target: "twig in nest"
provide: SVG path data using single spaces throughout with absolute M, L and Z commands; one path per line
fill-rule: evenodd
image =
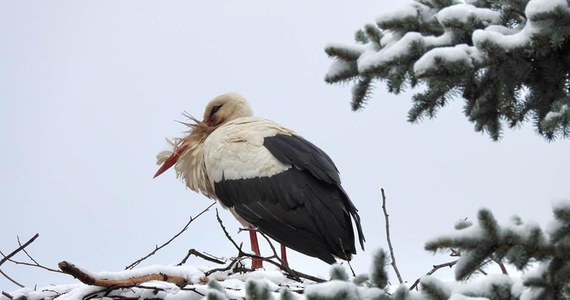
M 17 265 L 23 265 L 27 266 L 40 268 L 51 272 L 59 273 L 63 273 L 62 271 L 45 266 L 40 264 L 30 255 L 26 249 L 22 249 L 22 252 L 34 263 L 32 263 L 21 261 L 16 260 L 12 258 L 9 258 L 8 261 Z M 23 246 L 22 245 L 18 236 L 17 239 L 19 246 Z M 0 252 L 1 255 L 6 256 L 1 251 Z
M 39 237 L 39 235 L 37 232 L 32 238 L 22 245 L 20 245 L 17 249 L 13 251 L 9 254 L 4 257 L 4 258 L 0 260 L 0 266 L 7 261 L 13 256 L 19 252 L 20 251 L 21 251 Z
M 163 273 L 153 273 L 131 277 L 124 279 L 114 279 L 102 278 L 96 275 L 90 274 L 80 269 L 74 265 L 66 261 L 61 261 L 58 265 L 63 272 L 72 276 L 85 284 L 103 287 L 129 287 L 147 281 L 156 280 L 168 282 L 183 286 L 184 286 L 188 283 L 185 278 L 178 276 L 170 275 Z
M 396 263 L 396 260 L 391 240 L 390 233 L 389 217 L 386 206 L 386 198 L 383 187 L 382 189 L 381 187 L 382 203 L 382 208 L 384 213 L 385 221 L 386 236 L 388 244 L 390 254 L 391 258 L 391 264 L 396 274 L 400 284 L 402 284 L 403 280 L 400 273 Z
M 83 298 L 84 300 L 93 299 L 108 299 L 106 298 L 115 299 L 130 299 L 137 300 L 144 299 L 148 300 L 153 299 L 164 299 L 162 298 L 142 298 L 139 296 L 133 296 L 131 297 L 119 295 L 111 295 L 112 292 L 121 289 L 128 289 L 135 290 L 133 289 L 151 290 L 155 294 L 161 291 L 165 291 L 163 288 L 150 286 L 132 285 L 133 286 L 117 287 L 110 287 L 106 288 L 86 294 Z M 179 290 L 191 291 L 203 297 L 207 295 L 201 293 L 195 288 L 188 288 L 184 287 Z
M 21 288 L 22 288 L 25 286 L 23 285 L 12 278 L 1 270 L 0 269 L 0 274 L 4 276 L 7 279 L 13 283 L 17 286 Z
M 206 277 L 216 272 L 221 272 L 230 270 L 234 270 L 238 269 L 238 267 L 234 268 L 232 267 L 237 263 L 241 263 L 241 261 L 246 257 L 236 257 L 236 258 L 231 260 L 230 264 L 229 264 L 226 266 L 225 267 L 212 269 L 205 272 L 204 273 Z
M 264 233 L 260 232 L 259 232 L 264 238 L 267 242 L 271 249 L 272 249 L 273 255 L 273 256 L 269 258 L 275 258 L 279 261 L 281 266 L 282 266 L 281 269 L 286 271 L 289 274 L 294 277 L 294 279 L 300 282 L 301 281 L 299 277 L 293 270 L 289 268 L 288 264 L 287 264 L 279 257 L 275 248 L 270 240 Z M 253 229 L 249 229 L 249 228 L 246 230 L 255 230 Z M 254 231 L 258 232 L 257 230 Z
M 22 250 L 25 251 L 24 249 L 33 242 L 40 236 L 37 232 L 33 237 L 29 239 L 26 243 L 22 244 L 20 242 L 18 237 L 18 239 L 19 247 L 7 255 L 2 254 L 2 256 L 4 256 L 0 261 L 0 266 L 7 261 L 10 261 L 12 257 Z M 20 287 L 24 287 L 25 286 L 16 281 L 0 270 L 0 274 L 4 276 L 7 279 L 16 285 Z
M 226 229 L 218 213 L 216 208 L 216 216 L 219 223 L 227 238 L 234 246 L 238 251 L 238 259 L 244 257 L 253 258 L 257 258 L 274 265 L 278 267 L 283 270 L 284 269 L 288 269 L 292 272 L 287 274 L 294 279 L 298 278 L 303 278 L 316 282 L 323 282 L 326 281 L 320 278 L 303 273 L 289 268 L 280 263 L 274 261 L 272 258 L 278 258 L 275 249 L 273 248 L 274 252 L 274 256 L 266 257 L 259 256 L 244 252 L 241 248 L 241 245 L 239 245 L 235 242 Z M 230 264 L 232 265 L 235 264 L 235 261 Z M 229 268 L 225 268 L 225 270 L 229 270 Z M 212 273 L 208 273 L 208 275 Z M 299 279 L 296 281 L 300 281 Z
M 450 268 L 456 264 L 458 260 L 457 258 L 456 260 L 455 260 L 445 263 L 437 265 L 433 265 L 433 267 L 430 271 L 426 273 L 426 276 L 431 275 L 437 271 L 438 270 L 445 267 L 450 267 Z M 410 290 L 412 290 L 416 288 L 419 283 L 421 279 L 422 278 L 418 278 L 414 283 L 409 289 Z
M 12 258 L 11 257 L 8 261 L 17 265 L 22 265 L 32 267 L 40 268 L 46 270 L 50 272 L 60 273 L 64 273 L 62 271 L 45 266 L 40 264 L 34 259 L 24 250 L 23 252 L 34 262 L 32 263 L 16 260 Z M 1 251 L 0 252 L 1 255 L 4 255 Z
M 211 208 L 216 202 L 214 202 L 211 204 L 197 215 L 193 217 L 191 217 L 187 224 L 186 224 L 182 230 L 181 230 L 165 243 L 158 247 L 157 247 L 151 252 L 145 256 L 137 260 L 131 264 L 126 267 L 125 266 L 125 270 L 133 269 L 136 266 L 149 257 L 155 254 L 161 249 L 170 243 L 188 229 L 189 226 L 192 222 L 203 214 Z
M 177 266 L 181 266 L 181 265 L 185 264 L 189 257 L 192 255 L 199 257 L 205 260 L 219 264 L 223 264 L 226 262 L 221 260 L 220 260 L 210 255 L 202 253 L 195 249 L 190 249 L 187 254 Z

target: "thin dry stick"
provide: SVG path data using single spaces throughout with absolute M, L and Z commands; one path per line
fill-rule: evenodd
M 426 273 L 426 277 L 427 275 L 431 275 L 434 273 L 438 270 L 445 267 L 450 267 L 450 268 L 456 264 L 458 260 L 457 258 L 456 260 L 441 264 L 433 266 L 432 270 Z M 412 290 L 416 288 L 419 283 L 421 279 L 422 278 L 418 278 L 414 283 L 409 289 L 410 290 Z
M 22 249 L 22 250 L 26 255 L 33 263 L 33 264 L 22 262 L 17 262 L 13 260 L 9 260 L 12 262 L 16 264 L 20 263 L 21 264 L 36 267 L 52 272 L 60 273 L 64 273 L 59 270 L 58 270 L 44 266 L 40 264 L 28 253 L 26 249 Z M 17 235 L 17 240 L 19 245 L 21 246 L 22 245 L 18 236 Z
M 284 270 L 285 266 L 272 260 L 272 258 L 278 258 L 276 255 L 268 257 L 264 257 L 251 254 L 243 252 L 240 245 L 235 242 L 228 232 L 219 216 L 217 209 L 216 210 L 216 216 L 219 223 L 227 238 L 234 246 L 238 251 L 238 258 L 229 265 L 233 265 L 243 257 L 253 258 L 257 258 L 267 262 L 276 266 Z M 290 274 L 293 279 L 298 277 L 307 279 L 318 283 L 326 280 L 310 275 L 291 269 L 290 270 L 294 273 Z M 206 272 L 206 276 L 212 274 L 214 270 L 210 270 L 209 272 Z M 228 270 L 232 267 L 228 268 L 223 268 L 223 270 Z
M 400 284 L 402 284 L 403 280 L 397 267 L 396 261 L 390 235 L 389 218 L 389 217 L 386 206 L 386 198 L 385 193 L 383 188 L 381 188 L 382 202 L 382 207 L 384 214 L 385 220 L 386 226 L 385 224 L 387 243 L 388 241 L 389 250 L 391 258 L 391 264 L 396 274 Z
M 294 271 L 291 269 L 290 269 L 288 265 L 283 262 L 283 261 L 278 255 L 275 248 L 270 240 L 264 233 L 260 232 L 259 232 L 265 239 L 272 250 L 272 251 L 274 255 L 273 256 L 277 258 L 277 259 L 281 264 L 283 266 L 282 271 L 283 269 L 285 270 L 291 275 L 298 281 L 300 282 L 301 281 L 298 275 L 296 275 Z M 253 229 L 248 229 L 251 230 Z
M 16 260 L 12 258 L 8 259 L 8 261 L 17 265 L 22 265 L 26 266 L 39 268 L 52 272 L 59 273 L 63 273 L 62 271 L 45 266 L 40 264 L 27 253 L 27 251 L 23 250 L 23 252 L 35 263 L 32 263 L 21 261 Z M 4 255 L 0 250 L 0 255 Z
M 493 259 L 494 262 L 498 264 L 503 274 L 508 275 L 508 272 L 505 266 L 501 260 L 497 258 Z
M 206 208 L 194 217 L 190 217 L 190 219 L 183 229 L 181 230 L 175 235 L 165 243 L 158 247 L 157 247 L 151 252 L 145 256 L 137 260 L 131 264 L 126 267 L 125 266 L 125 270 L 133 269 L 136 266 L 149 257 L 157 253 L 158 251 L 166 246 L 179 236 L 188 229 L 189 226 L 192 222 L 203 214 L 211 208 L 217 202 L 214 202 L 211 204 Z
M 33 242 L 35 239 L 39 237 L 39 235 L 37 232 L 32 238 L 22 245 L 20 245 L 17 249 L 13 251 L 2 259 L 0 261 L 0 266 L 7 261 L 13 256 Z
M 0 265 L 1 265 L 7 261 L 10 261 L 12 257 L 18 253 L 19 252 L 23 250 L 29 245 L 36 239 L 40 236 L 37 232 L 32 238 L 25 243 L 23 244 L 20 243 L 18 238 L 19 247 L 7 255 L 4 255 L 4 254 L 0 252 L 4 257 L 0 260 Z M 16 285 L 20 287 L 24 287 L 24 286 L 10 277 L 2 271 L 0 269 L 0 274 L 4 276 L 7 279 Z
M 185 264 L 189 257 L 192 255 L 199 257 L 205 260 L 219 264 L 223 264 L 226 262 L 213 257 L 213 256 L 202 253 L 195 249 L 190 249 L 187 254 L 182 260 L 181 262 L 176 265 L 180 266 L 184 264 Z
M 0 269 L 0 274 L 4 276 L 7 279 L 19 287 L 22 288 L 25 286 L 16 281 L 1 270 Z
M 61 261 L 58 265 L 63 272 L 76 278 L 85 284 L 103 287 L 129 287 L 144 282 L 153 280 L 164 281 L 184 286 L 188 283 L 186 278 L 178 276 L 161 273 L 153 273 L 131 277 L 126 279 L 110 279 L 98 277 L 97 275 L 91 275 L 72 264 L 66 261 Z

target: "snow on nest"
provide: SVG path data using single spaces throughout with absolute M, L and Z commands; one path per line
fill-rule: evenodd
M 90 275 L 107 279 L 120 280 L 151 273 L 161 273 L 186 278 L 190 284 L 182 288 L 172 283 L 161 281 L 150 281 L 140 284 L 140 288 L 131 288 L 117 289 L 109 293 L 108 296 L 115 296 L 141 298 L 158 298 L 171 300 L 180 299 L 203 299 L 211 290 L 207 284 L 207 280 L 216 280 L 224 289 L 227 296 L 233 299 L 245 298 L 245 286 L 248 281 L 255 280 L 266 284 L 277 298 L 281 289 L 287 287 L 293 290 L 302 288 L 311 282 L 300 283 L 289 279 L 279 270 L 259 270 L 247 273 L 237 273 L 231 274 L 227 271 L 213 273 L 206 279 L 204 272 L 210 268 L 189 266 L 170 266 L 158 265 L 117 272 L 84 272 Z M 51 299 L 56 298 L 60 300 L 82 299 L 87 295 L 101 291 L 105 288 L 79 283 L 47 286 L 35 290 L 30 288 L 22 288 L 8 293 L 15 299 L 23 297 L 28 300 Z M 5 296 L 0 294 L 0 300 L 10 300 Z

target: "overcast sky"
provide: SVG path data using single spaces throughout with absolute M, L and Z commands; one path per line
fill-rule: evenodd
M 272 1 L 16 1 L 0 0 L 0 138 L 1 142 L 0 181 L 0 250 L 6 254 L 17 248 L 17 235 L 23 242 L 37 232 L 41 235 L 27 250 L 41 263 L 55 268 L 60 260 L 68 260 L 92 271 L 119 271 L 175 234 L 192 217 L 209 205 L 211 201 L 185 188 L 171 170 L 153 181 L 156 154 L 166 148 L 165 137 L 179 136 L 185 128 L 174 120 L 183 120 L 182 110 L 199 117 L 208 100 L 227 91 L 237 91 L 249 99 L 256 114 L 290 127 L 329 153 L 340 169 L 344 187 L 360 211 L 367 240 L 366 251 L 357 255 L 352 263 L 356 273 L 368 273 L 373 251 L 386 245 L 384 222 L 380 204 L 380 187 L 386 188 L 393 241 L 402 276 L 411 282 L 448 257 L 423 251 L 426 240 L 451 231 L 458 218 L 475 218 L 478 208 L 489 207 L 503 224 L 514 214 L 546 224 L 551 217 L 551 202 L 570 198 L 567 170 L 570 163 L 570 140 L 548 143 L 529 126 L 507 131 L 499 143 L 477 132 L 461 113 L 462 100 L 458 100 L 441 111 L 436 120 L 424 120 L 420 125 L 405 122 L 413 93 L 391 95 L 380 85 L 364 111 L 350 111 L 350 86 L 329 86 L 322 80 L 331 62 L 322 49 L 329 42 L 351 43 L 354 32 L 381 12 L 394 8 L 393 1 L 292 1 L 276 3 Z M 212 209 L 194 222 L 185 234 L 143 264 L 177 264 L 191 247 L 225 258 L 237 253 L 222 234 Z M 0 269 L 27 286 L 76 282 L 73 278 L 23 266 L 6 263 Z M 291 255 L 290 266 L 308 274 L 327 276 L 330 268 L 325 263 L 299 255 Z M 220 214 L 236 239 L 247 242 L 247 233 L 237 234 L 238 224 L 226 210 Z M 18 288 L 0 276 L 0 289 L 9 291 Z M 205 261 L 190 259 L 190 264 L 207 265 Z

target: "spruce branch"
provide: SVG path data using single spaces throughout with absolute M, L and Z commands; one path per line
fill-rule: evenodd
M 452 267 L 457 263 L 458 259 L 454 260 L 449 262 L 436 265 L 433 265 L 433 268 L 424 275 L 428 276 L 431 275 L 438 271 L 439 269 L 447 267 L 451 268 Z M 421 277 L 420 277 L 410 286 L 409 290 L 413 290 L 418 288 L 417 287 L 421 280 Z
M 355 34 L 356 45 L 335 45 L 333 50 L 329 47 L 324 51 L 335 59 L 325 77 L 326 83 L 341 83 L 352 82 L 352 108 L 360 109 L 372 93 L 371 79 L 385 82 L 389 93 L 398 94 L 408 86 L 415 87 L 420 83 L 427 88 L 416 93 L 408 115 L 408 122 L 415 122 L 424 117 L 432 118 L 451 99 L 461 99 L 465 101 L 467 119 L 474 123 L 476 131 L 487 133 L 495 142 L 500 139 L 504 125 L 513 128 L 531 119 L 538 133 L 548 140 L 570 137 L 570 112 L 566 109 L 561 112 L 560 105 L 570 105 L 570 91 L 568 81 L 570 74 L 570 13 L 567 3 L 557 1 L 551 5 L 542 5 L 540 0 L 489 1 L 485 0 L 457 1 L 447 0 L 415 0 L 406 7 L 391 13 L 384 13 L 376 19 L 376 24 L 367 24 Z M 340 59 L 347 64 L 338 64 Z

